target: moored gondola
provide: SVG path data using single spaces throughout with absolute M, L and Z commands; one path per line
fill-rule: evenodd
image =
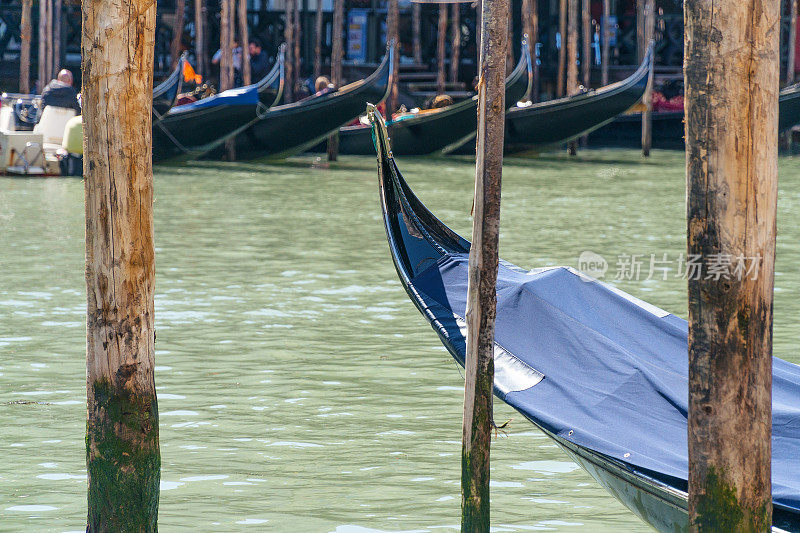
M 495 394 L 544 432 L 615 497 L 655 529 L 665 532 L 688 531 L 687 470 L 688 327 L 686 321 L 568 267 L 547 267 L 528 272 L 502 261 L 498 272 L 494 362 Z M 413 193 L 396 166 L 382 117 L 371 109 L 377 153 L 383 218 L 392 258 L 405 291 L 454 358 L 463 366 L 466 348 L 465 314 L 470 243 L 441 223 Z M 800 531 L 800 430 L 796 406 L 800 400 L 800 367 L 775 358 L 773 403 L 773 530 Z
M 381 64 L 369 77 L 341 88 L 334 92 L 271 108 L 256 121 L 236 137 L 235 143 L 236 157 L 240 159 L 250 159 L 262 157 L 279 158 L 301 152 L 313 146 L 344 124 L 359 116 L 362 112 L 367 102 L 378 102 L 384 100 L 388 93 L 392 59 L 395 53 L 394 46 L 389 46 Z M 216 152 L 211 157 L 222 155 Z
M 180 92 L 183 79 L 183 70 L 186 59 L 185 51 L 181 56 L 175 69 L 167 78 L 153 89 L 153 100 L 154 120 L 168 111 L 175 103 Z
M 537 151 L 568 142 L 603 126 L 638 102 L 644 93 L 653 65 L 653 46 L 651 45 L 640 66 L 631 76 L 619 82 L 580 94 L 558 99 L 510 109 L 506 115 L 505 142 L 504 148 L 506 153 Z M 466 155 L 475 153 L 474 140 L 453 149 L 449 153 Z
M 596 147 L 614 147 L 637 148 L 641 146 L 641 112 L 617 116 L 614 120 L 590 134 L 588 141 L 589 146 Z M 685 149 L 684 136 L 684 111 L 662 111 L 652 113 L 652 148 L 675 150 L 681 150 Z M 780 133 L 785 132 L 794 126 L 800 123 L 800 83 L 783 88 L 780 92 L 779 99 L 778 128 Z
M 265 113 L 267 109 L 281 98 L 284 84 L 283 49 L 275 65 L 265 77 L 255 84 L 240 88 L 232 89 L 192 103 L 174 107 L 153 124 L 153 160 L 158 161 L 181 155 L 191 157 L 197 157 L 213 149 L 241 131 Z
M 426 155 L 441 151 L 451 145 L 461 144 L 470 138 L 474 137 L 477 126 L 477 95 L 469 99 L 451 105 L 444 108 L 406 115 L 387 123 L 387 126 L 395 155 Z M 518 64 L 506 80 L 506 107 L 512 106 L 529 91 L 532 84 L 532 73 L 531 60 L 527 45 L 524 40 Z M 366 125 L 342 127 L 339 131 L 339 152 L 343 154 L 355 154 L 366 155 L 374 153 L 370 126 Z

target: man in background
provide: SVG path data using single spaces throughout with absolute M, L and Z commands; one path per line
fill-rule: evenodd
M 42 109 L 49 105 L 50 106 L 65 108 L 75 110 L 78 115 L 82 112 L 78 101 L 77 92 L 73 86 L 73 76 L 71 72 L 65 68 L 59 71 L 56 79 L 50 81 L 45 87 L 42 93 L 41 102 Z
M 267 55 L 263 50 L 259 41 L 255 39 L 251 39 L 248 46 L 249 50 L 251 71 L 251 81 L 255 83 L 262 79 L 269 71 L 269 59 Z

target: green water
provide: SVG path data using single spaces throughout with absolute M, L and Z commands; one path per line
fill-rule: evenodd
M 191 164 L 156 168 L 157 331 L 156 376 L 159 397 L 163 465 L 160 522 L 163 531 L 228 531 L 251 530 L 362 533 L 369 531 L 453 531 L 458 530 L 462 383 L 459 370 L 407 298 L 394 273 L 380 217 L 374 158 L 347 158 L 328 170 L 311 168 L 312 158 L 300 157 L 278 165 Z M 83 183 L 73 179 L 25 180 L 0 178 L 0 531 L 79 531 L 85 528 Z M 642 279 L 615 281 L 620 287 L 665 309 L 685 316 L 685 283 L 670 271 L 668 280 L 646 278 L 651 253 L 676 259 L 684 249 L 683 154 L 658 152 L 647 162 L 631 151 L 597 151 L 569 159 L 560 155 L 506 161 L 500 254 L 523 267 L 576 263 L 581 251 L 600 253 L 611 263 L 605 280 L 613 280 L 621 254 L 643 255 Z M 513 419 L 507 436 L 493 440 L 492 511 L 496 531 L 647 531 L 643 525 L 519 416 L 498 402 L 496 420 Z M 800 160 L 782 158 L 775 324 L 776 354 L 799 363 L 800 257 Z M 457 159 L 399 159 L 402 170 L 423 201 L 456 230 L 469 237 L 473 163 Z

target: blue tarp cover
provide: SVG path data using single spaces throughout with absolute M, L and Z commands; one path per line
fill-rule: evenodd
M 198 101 L 174 107 L 169 110 L 168 114 L 182 113 L 193 110 L 221 106 L 246 106 L 251 105 L 256 106 L 259 102 L 258 91 L 256 85 L 252 85 L 244 87 L 238 88 L 228 90 Z
M 687 322 L 611 287 L 563 267 L 524 272 L 511 265 L 501 264 L 497 285 L 496 344 L 545 377 L 527 381 L 526 389 L 496 381 L 496 386 L 505 401 L 543 427 L 565 439 L 639 468 L 685 480 L 688 472 L 687 445 L 688 383 Z M 800 510 L 800 367 L 775 358 L 773 392 L 773 499 L 776 504 Z M 434 322 L 464 360 L 465 340 L 459 323 L 466 309 L 468 259 L 467 255 L 447 255 L 415 277 L 411 284 L 435 318 Z

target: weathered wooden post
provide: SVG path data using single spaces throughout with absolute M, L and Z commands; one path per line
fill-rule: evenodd
M 331 71 L 331 81 L 338 89 L 342 82 L 342 62 L 344 53 L 343 48 L 344 4 L 345 0 L 334 0 L 334 12 L 332 28 L 333 35 L 332 40 Z M 336 161 L 338 158 L 338 153 L 339 139 L 338 130 L 329 136 L 327 146 L 328 161 Z
M 237 0 L 239 40 L 242 50 L 242 54 L 241 58 L 242 64 L 242 79 L 245 86 L 249 85 L 254 81 L 258 80 L 251 80 L 251 70 L 249 50 L 249 31 L 247 15 L 247 0 Z
M 602 40 L 602 54 L 601 59 L 602 63 L 601 68 L 601 85 L 604 86 L 609 83 L 610 49 L 611 28 L 610 26 L 611 4 L 610 0 L 603 0 L 603 11 L 601 36 Z
M 786 70 L 786 85 L 790 84 L 794 82 L 797 39 L 797 17 L 798 15 L 797 0 L 789 0 L 790 4 L 790 23 L 788 39 L 787 67 Z
M 156 12 L 156 4 L 149 0 L 82 0 L 82 62 L 86 236 L 87 332 L 87 400 L 86 451 L 88 478 L 87 532 L 124 531 L 156 532 L 160 477 L 159 423 L 154 376 L 154 284 L 153 197 L 151 115 Z
M 526 95 L 523 99 L 537 101 L 538 89 L 538 63 L 536 55 L 536 49 L 538 38 L 538 0 L 523 0 L 521 8 L 522 10 L 523 33 L 528 36 L 527 47 L 532 59 L 533 73 L 533 85 L 531 89 L 531 94 Z
M 568 26 L 566 43 L 567 53 L 567 94 L 570 95 L 576 94 L 578 87 L 578 69 L 577 60 L 578 38 L 578 0 L 569 0 L 569 4 L 568 9 L 569 13 L 568 18 Z M 575 140 L 568 142 L 568 151 L 569 155 L 576 155 L 577 149 L 577 144 Z
M 398 93 L 399 89 L 398 85 L 399 69 L 399 48 L 396 48 L 396 52 L 392 55 L 393 59 L 391 67 L 390 86 L 389 95 L 387 101 L 386 115 L 389 117 L 398 109 Z M 398 29 L 399 21 L 399 4 L 398 0 L 388 0 L 387 23 L 387 42 L 392 44 L 396 47 L 399 45 L 399 33 Z
M 49 40 L 49 31 L 47 25 L 47 15 L 49 0 L 39 0 L 38 40 L 37 56 L 38 74 L 38 87 L 37 92 L 41 93 L 44 87 L 48 82 L 50 78 L 50 71 L 47 60 L 48 56 Z
M 202 0 L 194 0 L 195 49 L 196 69 L 204 78 L 208 76 L 208 68 L 207 55 L 205 41 L 206 8 Z
M 582 47 L 580 59 L 581 69 L 581 77 L 583 86 L 587 89 L 590 87 L 591 57 L 591 46 L 592 32 L 590 10 L 590 0 L 582 0 L 581 5 L 581 12 L 582 34 L 581 41 Z
M 415 2 L 412 6 L 412 41 L 413 57 L 414 63 L 418 65 L 422 62 L 421 43 L 421 5 Z
M 458 81 L 460 62 L 461 42 L 461 38 L 460 3 L 452 3 L 451 30 L 451 52 L 450 75 L 450 81 L 454 83 Z
M 30 92 L 30 62 L 31 34 L 32 30 L 31 23 L 31 14 L 32 0 L 22 0 L 21 11 L 21 22 L 20 26 L 21 32 L 19 77 L 19 93 L 26 94 Z
M 46 49 L 46 61 L 47 69 L 46 74 L 47 78 L 55 78 L 54 65 L 53 48 L 54 44 L 53 37 L 53 4 L 54 0 L 46 0 L 47 7 L 46 10 L 46 23 L 45 21 L 48 42 Z
M 294 38 L 295 40 L 293 19 L 294 5 L 297 0 L 285 0 L 284 19 L 284 39 L 287 52 L 285 57 L 284 72 L 285 79 L 284 94 L 284 98 L 287 103 L 294 101 L 295 62 L 294 64 Z
M 447 11 L 447 4 L 440 4 L 438 8 L 439 12 L 437 32 L 437 93 L 442 95 L 445 91 L 445 86 L 446 78 L 445 74 L 446 68 L 445 64 L 446 58 Z
M 776 226 L 779 65 L 779 2 L 723 0 L 685 0 L 685 79 L 688 254 L 700 257 L 704 270 L 688 282 L 689 322 L 689 397 L 688 434 L 690 527 L 694 531 L 770 531 L 772 520 L 771 475 L 771 408 L 773 291 Z
M 234 15 L 231 9 L 232 5 L 231 0 L 221 0 L 220 25 L 220 45 L 221 55 L 219 64 L 220 68 L 220 88 L 222 91 L 227 90 L 233 87 L 234 73 L 232 50 L 233 40 L 231 19 Z
M 53 0 L 52 27 L 52 69 L 53 77 L 55 77 L 60 70 L 62 62 L 61 55 L 61 43 L 62 35 L 61 30 L 62 0 Z
M 294 72 L 294 83 L 296 84 L 302 77 L 302 58 L 301 53 L 302 33 L 302 29 L 300 17 L 300 0 L 294 0 L 293 20 L 294 28 L 293 54 Z
M 322 73 L 322 52 L 323 30 L 323 19 L 322 0 L 316 0 L 315 23 L 314 59 L 313 74 L 315 81 Z
M 496 310 L 496 283 L 498 267 L 498 246 L 505 115 L 505 87 L 507 32 L 509 0 L 484 0 L 482 4 L 482 35 L 480 51 L 478 95 L 478 119 L 475 197 L 475 212 L 469 261 L 468 294 L 466 317 L 468 329 L 467 340 L 462 456 L 462 532 L 488 532 L 490 523 L 489 480 L 490 476 L 490 449 L 493 420 L 494 338 L 494 325 Z
M 175 0 L 175 11 L 172 25 L 173 33 L 170 49 L 170 53 L 172 65 L 175 65 L 179 59 L 181 54 L 181 45 L 183 30 L 183 26 L 185 7 L 185 0 Z
M 559 28 L 560 44 L 558 62 L 557 96 L 564 96 L 565 92 L 565 77 L 566 59 L 567 35 L 567 11 L 568 9 L 567 0 L 559 0 Z
M 651 75 L 648 80 L 645 92 L 642 99 L 645 108 L 642 115 L 642 153 L 643 157 L 649 157 L 652 143 L 652 92 L 653 76 Z M 644 22 L 643 26 L 644 36 L 644 48 L 640 54 L 640 61 L 643 59 L 650 42 L 653 40 L 655 15 L 654 10 L 654 0 L 644 0 Z

